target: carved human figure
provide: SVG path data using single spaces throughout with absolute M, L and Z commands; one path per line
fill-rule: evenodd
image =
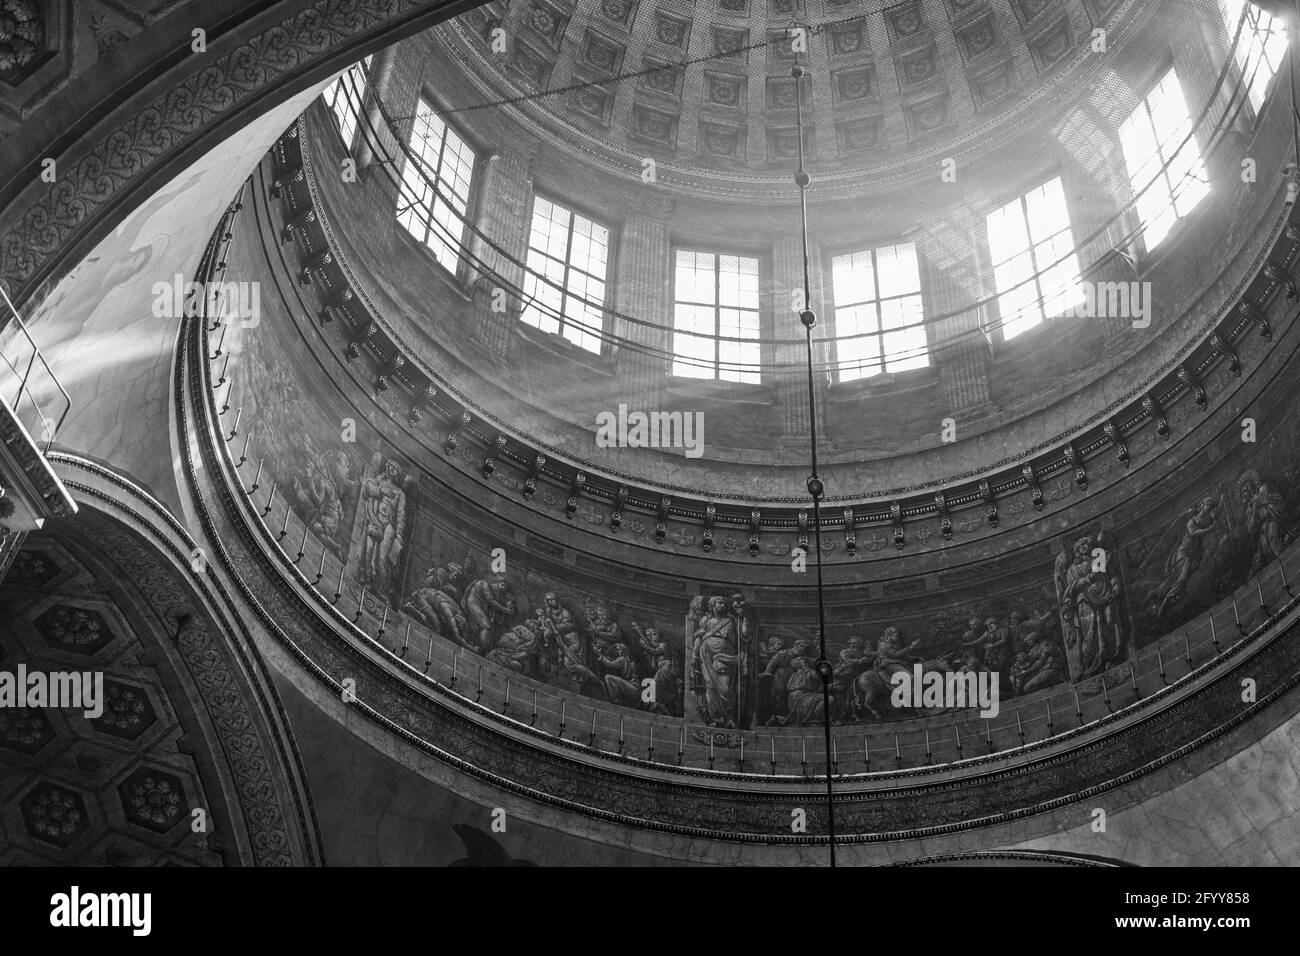
M 1251 565 L 1251 574 L 1257 574 L 1260 569 L 1279 556 L 1284 546 L 1282 527 L 1285 509 L 1283 497 L 1266 482 L 1259 479 L 1258 475 L 1252 471 L 1244 474 L 1238 481 L 1238 492 L 1246 512 L 1247 531 L 1254 537 L 1254 552 Z
M 1167 558 L 1164 578 L 1148 592 L 1147 602 L 1157 605 L 1156 615 L 1163 616 L 1170 607 L 1180 602 L 1184 597 L 1189 579 L 1202 563 L 1205 541 L 1208 535 L 1219 527 L 1219 499 L 1212 497 L 1204 497 L 1187 517 L 1182 538 Z
M 462 644 L 466 643 L 467 622 L 460 603 L 466 576 L 466 567 L 452 561 L 445 567 L 430 568 L 426 573 L 422 586 L 410 596 L 403 609 L 442 635 Z M 466 564 L 472 571 L 472 559 Z
M 1041 631 L 1031 629 L 1026 636 L 1026 650 L 1018 654 L 1012 666 L 1010 677 L 1012 687 L 1017 694 L 1027 694 L 1056 684 L 1068 679 L 1068 664 L 1064 653 L 1057 643 Z
M 915 660 L 918 648 L 921 642 L 919 638 L 907 646 L 903 646 L 901 637 L 897 628 L 891 625 L 886 627 L 877 645 L 877 649 L 872 669 L 888 682 L 894 674 L 900 671 L 908 671 Z M 978 621 L 973 619 L 972 623 L 978 624 Z
M 1099 534 L 1097 539 L 1087 535 L 1077 540 L 1069 554 L 1063 551 L 1058 557 L 1055 576 L 1062 626 L 1072 679 L 1076 682 L 1099 674 L 1127 655 L 1127 628 L 1122 605 L 1123 588 L 1113 551 Z
M 636 663 L 629 647 L 624 642 L 606 643 L 598 652 L 598 662 L 603 674 L 603 681 L 606 693 L 610 701 L 629 706 L 638 706 L 641 702 L 641 689 L 639 684 Z
M 816 723 L 823 723 L 825 716 L 825 699 L 820 678 L 806 657 L 796 657 L 791 661 L 792 673 L 787 687 L 789 706 L 788 713 L 783 717 L 775 717 L 768 723 L 782 726 L 805 726 Z M 832 709 L 835 701 L 832 697 Z
M 764 670 L 760 676 L 765 682 L 770 679 L 769 692 L 774 715 L 785 715 L 788 711 L 788 685 L 794 671 L 793 660 L 807 656 L 810 645 L 808 640 L 800 638 L 795 641 L 791 648 L 777 650 L 769 660 Z
M 555 672 L 573 681 L 583 690 L 592 690 L 603 685 L 603 680 L 592 668 L 591 651 L 587 640 L 578 627 L 576 617 L 570 609 L 562 605 L 554 592 L 546 592 L 541 611 L 548 623 L 550 630 L 548 637 L 552 647 Z
M 737 711 L 737 726 L 742 725 L 751 706 L 749 698 L 749 684 L 752 625 L 750 612 L 746 601 L 742 594 L 734 593 L 730 597 L 729 608 L 733 625 L 733 642 L 738 656 L 736 681 Z
M 679 675 L 671 646 L 656 627 L 648 627 L 643 630 L 635 621 L 632 626 L 637 636 L 642 655 L 650 669 L 655 689 L 655 705 L 653 709 L 667 713 L 678 713 Z
M 684 640 L 688 643 L 687 664 L 689 671 L 690 689 L 693 696 L 698 700 L 702 700 L 704 693 L 704 685 L 699 656 L 699 641 L 697 630 L 705 614 L 705 597 L 696 595 L 691 601 L 685 619 Z
M 923 660 L 920 650 L 922 638 L 904 646 L 897 627 L 887 626 L 877 644 L 876 652 L 869 669 L 865 670 L 854 679 L 847 712 L 854 715 L 870 714 L 879 720 L 898 715 L 891 702 L 893 676 L 899 672 L 911 673 L 915 663 L 921 663 L 923 671 L 947 672 L 952 668 L 944 659 Z
M 506 630 L 497 641 L 495 646 L 486 654 L 487 659 L 533 678 L 538 675 L 537 659 L 541 646 L 541 640 L 544 621 L 534 618 Z
M 467 640 L 482 653 L 486 653 L 494 644 L 493 630 L 515 613 L 515 602 L 508 594 L 508 586 L 504 578 L 494 577 L 476 580 L 467 588 L 462 603 L 467 620 Z
M 396 462 L 391 459 L 385 462 L 378 475 L 365 479 L 361 491 L 361 501 L 364 509 L 363 542 L 357 579 L 379 594 L 386 595 L 391 591 L 402 547 L 406 523 L 406 494 L 397 482 L 401 472 Z
M 735 729 L 739 711 L 738 680 L 740 665 L 740 656 L 737 649 L 737 625 L 725 598 L 715 596 L 708 601 L 706 611 L 697 624 L 693 646 L 694 669 L 698 672 L 702 686 L 697 702 L 701 718 L 708 725 Z
M 589 623 L 594 644 L 597 651 L 603 651 L 606 646 L 622 642 L 621 626 L 612 617 L 607 607 L 603 605 L 597 604 L 592 607 Z
M 835 710 L 834 717 L 847 719 L 854 680 L 871 666 L 871 658 L 865 650 L 865 641 L 859 636 L 850 637 L 849 645 L 841 650 L 832 672 L 831 689 Z

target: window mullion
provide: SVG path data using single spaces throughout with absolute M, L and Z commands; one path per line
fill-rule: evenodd
M 429 213 L 429 230 L 432 235 L 432 223 L 435 218 L 435 211 L 437 199 L 436 190 L 443 185 L 443 168 L 445 152 L 448 138 L 447 133 L 449 128 L 445 125 L 439 141 L 433 181 L 431 185 L 435 192 L 430 196 Z
M 872 266 L 873 284 L 872 294 L 875 317 L 874 339 L 876 339 L 880 367 L 882 375 L 886 370 L 883 330 L 882 298 L 880 288 L 880 273 L 877 252 L 874 248 L 869 252 Z
M 1027 196 L 1022 196 L 1020 203 L 1031 266 L 1034 290 L 1036 294 L 1036 302 L 1043 320 L 1046 321 L 1046 311 L 1043 305 L 1044 295 L 1041 279 L 1041 269 L 1037 255 L 1036 240 L 1032 233 L 1028 210 Z

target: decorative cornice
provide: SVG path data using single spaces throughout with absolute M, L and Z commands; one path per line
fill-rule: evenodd
M 632 214 L 665 221 L 672 212 L 674 201 L 672 197 L 663 193 L 657 193 L 641 190 L 628 190 L 623 199 L 623 203 Z

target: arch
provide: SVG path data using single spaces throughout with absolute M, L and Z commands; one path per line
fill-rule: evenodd
M 55 519 L 29 538 L 0 588 L 0 615 L 8 625 L 0 631 L 0 668 L 102 674 L 102 715 L 74 709 L 6 709 L 0 722 L 0 761 L 8 781 L 0 793 L 0 822 L 7 863 L 240 866 L 320 865 L 324 862 L 313 807 L 293 735 L 267 669 L 246 628 L 231 615 L 207 580 L 201 555 L 152 499 L 103 468 L 96 477 L 83 473 L 71 485 L 84 507 L 75 520 Z

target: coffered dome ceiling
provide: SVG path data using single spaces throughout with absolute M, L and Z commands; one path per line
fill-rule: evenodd
M 615 0 L 587 4 L 561 0 L 494 2 L 437 29 L 450 55 L 472 67 L 486 103 L 510 99 L 533 124 L 613 168 L 640 169 L 647 157 L 683 186 L 722 179 L 755 183 L 784 182 L 797 153 L 793 28 L 804 28 L 806 48 L 797 59 L 811 70 L 803 92 L 811 164 L 822 181 L 896 175 L 923 160 L 976 151 L 1010 125 L 1025 124 L 1027 111 L 1049 111 L 1059 98 L 1098 77 L 1111 54 L 1156 6 L 1125 0 L 907 0 L 886 7 L 881 0 Z M 1089 41 L 1097 27 L 1105 27 L 1105 52 Z

